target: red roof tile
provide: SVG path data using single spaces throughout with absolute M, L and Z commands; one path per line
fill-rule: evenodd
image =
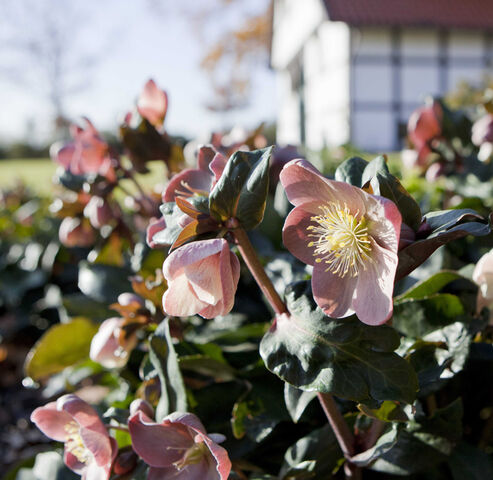
M 328 11 L 329 18 L 334 21 L 342 21 L 355 26 L 385 25 L 390 26 L 429 26 L 447 28 L 487 29 L 493 31 L 493 0 L 324 0 Z

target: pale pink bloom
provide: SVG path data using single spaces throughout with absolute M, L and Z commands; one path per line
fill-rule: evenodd
M 473 274 L 473 280 L 480 288 L 481 294 L 483 298 L 493 303 L 493 249 L 491 251 L 482 256 L 476 265 Z
M 485 142 L 493 142 L 493 115 L 489 114 L 486 114 L 475 122 L 472 127 L 472 141 L 475 145 L 479 146 Z
M 188 198 L 196 195 L 207 197 L 214 186 L 221 176 L 227 161 L 225 157 L 209 146 L 201 146 L 198 151 L 197 156 L 197 164 L 198 168 L 193 169 L 191 168 L 184 170 L 178 174 L 173 176 L 162 195 L 163 202 L 174 202 L 177 197 Z M 146 238 L 147 243 L 152 249 L 164 245 L 153 240 L 154 235 L 166 229 L 166 223 L 163 217 L 156 219 L 152 219 L 147 227 Z M 178 220 L 178 224 L 183 228 L 193 220 L 191 217 L 184 213 Z
M 407 128 L 409 138 L 415 149 L 418 153 L 416 160 L 416 166 L 425 166 L 427 157 L 431 152 L 430 143 L 441 134 L 441 124 L 443 113 L 440 104 L 436 101 L 430 106 L 426 106 L 420 107 L 413 111 L 409 119 Z
M 206 318 L 211 318 L 229 313 L 233 306 L 235 294 L 240 274 L 240 265 L 236 255 L 231 252 L 227 240 L 220 238 L 197 241 L 185 245 L 172 252 L 166 259 L 163 265 L 163 272 L 168 284 L 168 288 L 163 297 L 163 308 L 166 313 L 173 316 L 186 316 L 198 314 Z
M 217 444 L 225 440 L 225 436 L 218 434 L 208 434 L 199 419 L 193 414 L 176 412 L 164 418 L 161 423 L 153 422 L 143 411 L 137 411 L 129 420 L 128 425 L 132 441 L 132 449 L 150 466 L 148 480 L 227 480 L 231 469 L 231 463 L 226 450 Z
M 164 217 L 158 218 L 152 218 L 149 223 L 146 230 L 146 242 L 150 248 L 156 248 L 160 246 L 159 244 L 153 241 L 154 235 L 166 229 L 166 223 Z
M 168 104 L 168 100 L 166 92 L 163 90 L 159 89 L 153 79 L 149 79 L 145 85 L 141 93 L 137 103 L 137 109 L 140 115 L 149 121 L 153 125 L 158 128 L 162 126 L 166 115 Z
M 493 115 L 487 114 L 476 121 L 472 127 L 472 142 L 480 148 L 478 155 L 479 160 L 485 161 L 492 157 L 493 153 Z
M 84 216 L 88 218 L 91 224 L 94 228 L 99 229 L 105 225 L 109 224 L 114 217 L 113 212 L 110 205 L 107 200 L 101 197 L 97 196 L 92 196 L 90 200 L 84 209 Z
M 98 331 L 94 336 L 91 342 L 90 351 L 90 358 L 94 361 L 102 365 L 107 368 L 119 368 L 125 366 L 128 360 L 129 354 L 137 344 L 137 339 L 134 333 L 122 340 L 122 328 L 125 322 L 124 318 L 113 317 L 102 322 Z
M 61 243 L 67 247 L 88 247 L 93 245 L 95 241 L 95 235 L 93 229 L 87 220 L 82 219 L 75 217 L 65 217 L 62 221 L 59 228 L 59 239 Z
M 82 476 L 82 480 L 105 480 L 109 479 L 112 464 L 118 450 L 115 440 L 109 436 L 107 430 L 94 409 L 88 404 L 75 395 L 63 395 L 56 401 L 35 409 L 31 415 L 31 419 L 42 432 L 51 439 L 64 443 L 64 462 L 74 472 Z
M 197 168 L 184 170 L 172 178 L 168 184 L 163 194 L 163 202 L 173 202 L 177 196 L 186 197 L 190 197 L 197 194 L 198 195 L 208 196 L 212 188 L 219 179 L 228 160 L 224 156 L 208 146 L 203 146 L 199 148 L 197 156 Z
M 117 181 L 112 158 L 110 157 L 108 144 L 102 139 L 99 133 L 89 120 L 85 118 L 85 129 L 73 124 L 70 131 L 74 141 L 59 148 L 55 147 L 49 150 L 53 160 L 75 175 L 96 174 L 100 175 L 112 182 Z
M 289 200 L 295 207 L 287 217 L 283 230 L 283 242 L 292 254 L 305 263 L 313 266 L 312 288 L 315 301 L 329 317 L 340 318 L 356 313 L 361 321 L 370 325 L 384 324 L 392 316 L 393 307 L 392 296 L 398 259 L 397 255 L 401 225 L 401 215 L 393 202 L 384 198 L 368 194 L 361 189 L 346 183 L 326 179 L 306 160 L 293 160 L 287 164 L 281 172 L 280 179 Z
M 146 400 L 140 399 L 134 399 L 129 406 L 130 416 L 136 415 L 135 414 L 140 411 L 142 412 L 150 418 L 154 418 L 154 412 L 153 408 Z

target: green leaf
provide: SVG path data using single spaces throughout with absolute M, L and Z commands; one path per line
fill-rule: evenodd
M 131 284 L 129 278 L 132 274 L 131 270 L 119 267 L 101 264 L 91 264 L 87 262 L 81 262 L 79 265 L 79 271 L 78 286 L 83 293 L 94 300 L 108 304 L 116 302 L 119 295 L 124 292 L 132 291 Z
M 390 401 L 384 401 L 381 406 L 377 409 L 370 409 L 365 405 L 359 404 L 358 408 L 361 412 L 370 417 L 387 422 L 391 422 L 393 421 L 400 422 L 404 422 L 408 420 L 408 417 L 401 406 L 398 403 Z
M 443 270 L 422 281 L 419 282 L 414 285 L 408 290 L 394 299 L 394 305 L 404 299 L 422 299 L 428 296 L 439 292 L 444 287 L 453 281 L 464 278 L 464 277 L 455 271 Z
M 418 204 L 405 189 L 397 178 L 389 172 L 386 162 L 385 156 L 379 156 L 369 163 L 366 167 L 362 175 L 361 182 L 361 186 L 364 187 L 368 184 L 371 185 L 374 194 L 382 196 L 391 200 L 395 203 L 401 213 L 403 222 L 410 226 L 413 230 L 417 231 L 420 226 L 422 218 L 422 214 Z
M 468 235 L 479 236 L 487 235 L 492 232 L 490 226 L 485 219 L 472 210 L 468 209 L 462 210 L 452 210 L 432 212 L 425 215 L 425 218 L 429 233 L 426 238 L 417 240 L 405 248 L 399 251 L 399 261 L 396 275 L 396 279 L 399 280 L 410 273 L 427 259 L 437 248 L 450 242 Z
M 388 326 L 367 326 L 354 317 L 334 319 L 325 316 L 315 304 L 305 282 L 299 282 L 286 291 L 286 299 L 291 316 L 278 316 L 276 321 L 263 338 L 260 345 L 260 353 L 268 369 L 284 380 L 303 390 L 329 393 L 375 407 L 382 401 L 389 400 L 411 403 L 415 398 L 418 385 L 416 376 L 409 363 L 394 352 L 399 344 L 399 336 L 395 330 Z
M 235 371 L 231 366 L 224 362 L 210 357 L 206 355 L 190 355 L 188 356 L 182 356 L 179 361 L 180 366 L 182 370 L 187 370 L 195 372 L 201 375 L 211 377 L 218 381 L 230 381 L 235 379 Z
M 460 299 L 454 295 L 446 293 L 440 294 L 440 293 L 418 300 L 408 298 L 401 300 L 394 305 L 393 322 L 393 326 L 404 335 L 416 338 L 421 338 L 427 334 L 450 324 L 456 321 L 458 317 L 464 315 L 465 311 Z
M 27 356 L 25 366 L 25 374 L 35 380 L 38 380 L 58 372 L 88 357 L 92 338 L 98 330 L 98 326 L 84 318 L 77 318 L 68 323 L 54 325 L 42 336 L 30 351 Z
M 178 358 L 174 349 L 169 330 L 169 324 L 168 319 L 164 319 L 160 324 L 153 335 L 149 338 L 149 344 L 150 348 L 149 357 L 152 364 L 157 371 L 159 376 L 161 387 L 161 395 L 156 410 L 156 420 L 159 422 L 167 415 L 175 411 L 187 412 L 187 404 L 186 393 L 178 362 Z
M 448 462 L 453 480 L 481 480 L 493 478 L 493 459 L 483 451 L 466 443 L 462 442 L 456 447 Z
M 309 478 L 329 480 L 333 478 L 333 471 L 336 470 L 343 456 L 342 452 L 337 442 L 330 426 L 328 425 L 316 430 L 299 440 L 286 451 L 283 464 L 280 471 L 279 478 L 288 480 L 293 470 L 311 472 L 313 476 L 295 477 L 296 478 Z
M 279 423 L 288 419 L 287 411 L 282 406 L 282 394 L 280 382 L 272 383 L 272 377 L 265 380 L 257 379 L 253 380 L 249 390 L 236 401 L 232 411 L 232 415 L 231 424 L 234 436 L 239 439 L 245 436 L 256 443 L 259 443 L 268 437 Z
M 399 432 L 402 427 L 398 424 L 394 423 L 389 430 L 379 437 L 375 445 L 367 450 L 352 457 L 351 460 L 355 465 L 362 467 L 366 467 L 392 448 L 397 442 Z
M 431 418 L 420 418 L 410 422 L 398 432 L 397 440 L 391 448 L 379 456 L 370 468 L 382 472 L 398 475 L 408 475 L 429 469 L 447 459 L 462 436 L 462 416 L 463 412 L 461 399 L 458 399 L 445 408 L 436 410 Z
M 288 383 L 284 383 L 284 397 L 286 406 L 289 413 L 294 423 L 298 422 L 309 403 L 317 396 L 317 392 L 309 392 L 301 390 L 293 386 Z
M 209 199 L 210 214 L 219 222 L 224 222 L 231 218 L 236 218 L 244 229 L 253 229 L 262 221 L 268 192 L 269 172 L 269 163 L 273 147 L 247 152 L 237 151 L 230 157 L 220 178 L 211 192 Z
M 363 172 L 368 165 L 368 162 L 360 157 L 355 156 L 348 159 L 338 166 L 335 172 L 335 180 L 348 183 L 355 186 L 360 187 L 362 186 L 362 176 Z
M 171 246 L 177 239 L 182 229 L 178 222 L 183 215 L 183 213 L 176 204 L 175 202 L 167 202 L 160 205 L 160 210 L 164 218 L 166 226 L 163 230 L 159 231 L 153 235 L 152 240 L 156 245 L 165 246 Z

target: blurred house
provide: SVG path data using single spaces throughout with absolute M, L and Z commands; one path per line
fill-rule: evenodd
M 360 148 L 372 151 L 388 151 L 400 148 L 407 120 L 410 114 L 422 101 L 426 94 L 439 95 L 451 91 L 462 80 L 479 83 L 486 73 L 493 72 L 493 0 L 274 0 L 271 66 L 277 71 L 279 96 L 277 134 L 279 143 L 303 143 L 313 150 L 350 141 Z

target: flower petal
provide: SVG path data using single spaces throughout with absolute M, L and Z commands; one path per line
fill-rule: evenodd
M 94 455 L 95 460 L 98 465 L 105 465 L 111 462 L 112 456 L 112 450 L 109 436 L 107 431 L 100 419 L 96 411 L 87 403 L 75 395 L 70 394 L 60 397 L 57 401 L 57 408 L 68 413 L 80 426 L 80 434 L 84 444 L 89 451 Z
M 393 292 L 395 275 L 398 261 L 397 253 L 383 248 L 371 238 L 371 257 L 373 261 L 366 263 L 366 270 L 361 270 L 358 274 L 353 307 L 359 319 L 364 323 L 371 325 L 380 325 L 386 322 L 392 314 L 393 308 L 392 296 Z
M 172 252 L 166 259 L 163 265 L 163 272 L 165 277 L 168 282 L 174 278 L 176 274 L 181 274 L 180 270 L 185 267 L 201 260 L 207 257 L 218 253 L 222 250 L 224 239 L 212 239 L 193 242 L 185 245 Z
M 196 297 L 195 293 L 191 288 L 188 280 L 183 270 L 181 275 L 174 277 L 172 282 L 168 281 L 168 288 L 163 296 L 163 308 L 166 313 L 173 316 L 187 316 L 195 314 L 207 306 L 207 304 Z
M 366 217 L 368 221 L 368 227 L 370 236 L 382 247 L 397 252 L 399 241 L 402 221 L 402 217 L 396 205 L 392 201 L 380 196 L 369 195 L 364 192 L 361 192 L 366 195 L 365 201 L 367 209 Z
M 168 184 L 163 195 L 163 202 L 170 202 L 174 201 L 177 195 L 188 196 L 192 195 L 194 190 L 197 190 L 203 192 L 209 192 L 212 184 L 213 176 L 207 171 L 199 169 L 186 169 L 173 177 Z
M 128 425 L 132 441 L 132 447 L 137 454 L 141 456 L 146 463 L 153 467 L 167 467 L 180 460 L 183 456 L 186 450 L 194 444 L 193 439 L 187 432 L 185 427 L 179 425 L 173 425 L 170 421 L 166 424 L 160 424 L 153 422 L 144 414 L 140 411 L 129 418 Z
M 30 418 L 43 433 L 50 438 L 57 441 L 64 442 L 66 439 L 67 433 L 64 427 L 72 421 L 72 417 L 67 413 L 56 409 L 56 402 L 50 402 L 44 406 L 36 408 L 32 413 Z
M 317 304 L 324 312 L 327 315 L 334 318 L 339 318 L 346 317 L 354 313 L 352 305 L 353 295 L 357 282 L 357 278 L 352 276 L 347 275 L 343 278 L 329 271 L 325 271 L 324 264 L 316 264 L 313 270 L 312 283 L 312 289 L 314 298 Z
M 365 215 L 365 206 L 359 193 L 362 190 L 347 183 L 326 179 L 315 167 L 305 160 L 297 159 L 287 163 L 281 172 L 280 179 L 289 200 L 293 205 L 298 206 L 305 203 L 318 202 L 319 205 L 331 202 L 335 202 L 342 205 L 347 204 L 351 212 L 359 211 L 359 215 Z
M 286 219 L 283 229 L 283 242 L 286 248 L 296 257 L 303 262 L 309 265 L 314 265 L 315 261 L 315 257 L 313 254 L 313 248 L 307 246 L 313 240 L 309 236 L 310 232 L 307 228 L 315 223 L 311 219 L 313 214 L 305 209 L 307 206 L 316 204 L 312 203 L 296 207 L 291 211 Z M 316 205 L 320 205 L 317 201 Z

